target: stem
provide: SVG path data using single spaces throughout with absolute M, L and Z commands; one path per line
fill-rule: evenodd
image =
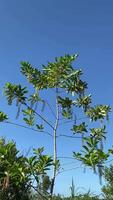
M 42 197 L 42 200 L 43 200 L 43 199 L 48 200 L 48 198 L 42 194 L 41 193 L 41 192 L 36 189 L 38 188 L 36 188 L 32 185 L 30 186 Z
M 58 97 L 58 88 L 56 88 L 56 117 L 54 129 L 53 133 L 54 141 L 53 145 L 54 151 L 53 164 L 54 162 L 53 171 L 53 178 L 52 179 L 50 193 L 52 198 L 53 194 L 54 188 L 56 176 L 56 171 L 57 171 L 56 167 L 57 153 L 57 131 L 59 123 L 59 112 Z

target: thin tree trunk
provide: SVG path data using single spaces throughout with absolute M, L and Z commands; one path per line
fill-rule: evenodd
M 53 143 L 54 147 L 53 145 L 54 150 L 54 154 L 53 163 L 54 163 L 53 170 L 53 178 L 52 178 L 50 191 L 51 197 L 53 196 L 54 186 L 55 185 L 56 173 L 57 169 L 56 168 L 57 152 L 57 132 L 59 120 L 59 112 L 58 97 L 58 88 L 56 88 L 56 119 L 53 133 L 54 139 L 54 145 Z

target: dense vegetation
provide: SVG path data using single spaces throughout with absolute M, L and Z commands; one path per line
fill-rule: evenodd
M 29 157 L 30 156 L 24 156 L 17 150 L 16 145 L 13 141 L 6 142 L 4 139 L 0 139 L 0 200 L 45 200 L 49 199 L 48 188 L 49 190 L 50 182 L 48 175 L 47 177 L 47 172 L 52 163 L 52 159 L 46 155 L 43 154 L 43 149 L 37 149 L 33 150 L 33 156 Z M 98 196 L 91 193 L 90 191 L 84 194 L 76 194 L 76 192 L 73 180 L 72 179 L 72 184 L 70 187 L 70 196 L 68 197 L 64 197 L 60 195 L 54 196 L 53 196 L 52 200 L 104 200 L 113 200 L 113 167 L 112 165 L 108 168 L 107 166 L 104 170 L 104 176 L 106 181 L 106 185 L 102 187 L 102 192 L 101 197 Z M 42 160 L 45 160 L 45 166 L 42 167 Z M 34 181 L 35 179 L 35 183 L 34 185 Z
M 4 139 L 1 139 L 0 142 L 0 200 L 4 200 L 2 199 L 9 200 L 30 200 L 32 196 L 32 191 L 42 196 L 42 194 L 47 196 L 46 191 L 47 193 L 48 185 L 48 181 L 45 181 L 48 176 L 46 174 L 47 169 L 48 171 L 51 164 L 52 160 L 48 155 L 44 155 L 43 153 L 43 149 L 34 149 L 33 152 L 33 156 L 29 157 L 28 158 L 24 156 L 17 150 L 16 145 L 14 142 L 10 142 L 6 143 Z

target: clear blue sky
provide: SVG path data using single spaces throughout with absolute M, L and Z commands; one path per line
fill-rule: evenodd
M 79 57 L 76 66 L 82 68 L 84 72 L 84 78 L 89 84 L 89 92 L 92 93 L 95 104 L 103 103 L 113 105 L 113 80 L 112 82 L 113 74 L 113 0 L 47 0 L 21 0 L 17 1 L 13 0 L 0 0 L 0 85 L 1 91 L 0 106 L 0 110 L 4 110 L 14 116 L 14 110 L 6 106 L 4 98 L 2 96 L 2 88 L 7 81 L 25 84 L 24 77 L 20 76 L 19 67 L 20 61 L 25 60 L 30 62 L 36 66 L 39 66 L 53 60 L 57 56 L 61 56 L 67 53 L 71 54 L 78 53 Z M 19 128 L 6 125 L 0 125 L 0 135 L 4 136 L 8 139 L 14 139 L 17 143 L 18 148 L 25 152 L 30 147 L 38 147 L 44 145 L 46 146 L 46 151 L 49 152 L 52 142 L 49 137 L 40 136 L 36 133 Z M 100 190 L 100 186 L 98 181 L 98 177 L 88 170 L 86 171 L 89 173 L 83 173 L 83 169 L 76 169 L 78 170 L 73 170 L 58 176 L 58 182 L 56 185 L 56 192 L 67 194 L 69 193 L 69 185 L 73 176 L 75 182 L 76 188 L 81 187 L 88 189 L 91 188 L 91 190 L 95 192 Z M 65 140 L 62 138 L 59 142 L 60 147 L 59 151 L 61 155 L 70 155 L 76 146 L 79 146 L 79 141 Z M 112 133 L 113 128 L 112 121 L 112 114 L 111 119 L 108 125 L 108 134 L 109 142 L 105 145 L 109 146 L 113 144 Z M 77 163 L 66 165 L 66 169 L 72 168 L 77 166 Z M 69 160 L 65 160 L 64 163 L 69 163 Z

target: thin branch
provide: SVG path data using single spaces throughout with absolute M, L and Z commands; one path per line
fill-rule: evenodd
M 24 125 L 19 124 L 8 121 L 4 121 L 3 123 L 14 125 L 19 127 L 31 130 L 37 132 L 43 133 L 48 135 L 52 137 L 54 136 L 48 132 L 44 131 L 40 131 L 36 129 L 28 127 Z
M 25 103 L 23 104 L 29 109 L 30 109 L 39 117 L 47 124 L 54 130 L 54 128 L 51 123 L 46 120 L 48 119 L 46 119 L 41 115 L 38 113 L 33 109 Z
M 65 93 L 65 90 L 62 89 L 62 91 L 58 91 L 58 94 Z M 56 94 L 56 90 L 55 92 L 54 87 L 51 91 L 55 94 Z
M 76 159 L 74 162 L 70 162 L 62 164 L 61 163 L 61 167 L 64 166 L 75 164 L 76 164 Z
M 65 170 L 63 170 L 59 172 L 58 173 L 57 175 L 65 172 L 70 171 L 81 168 L 84 168 L 80 166 L 77 167 L 72 168 Z
M 77 139 L 82 139 L 84 137 L 78 136 L 70 136 L 63 134 L 61 134 L 56 137 L 64 137 Z
M 67 121 L 66 121 L 59 123 L 59 126 L 61 126 L 61 125 L 70 123 L 75 122 L 75 119 Z M 76 121 L 79 121 L 84 119 L 88 119 L 88 117 L 80 117 L 82 118 L 77 118 Z
M 52 108 L 46 99 L 46 103 L 48 106 L 55 119 L 56 119 L 56 116 Z
M 31 186 L 40 196 L 46 200 L 48 200 L 48 198 L 40 193 L 37 189 L 38 188 L 35 188 L 32 184 Z
M 75 158 L 74 157 L 64 156 L 60 156 L 56 158 L 64 159 L 68 159 L 75 160 Z

